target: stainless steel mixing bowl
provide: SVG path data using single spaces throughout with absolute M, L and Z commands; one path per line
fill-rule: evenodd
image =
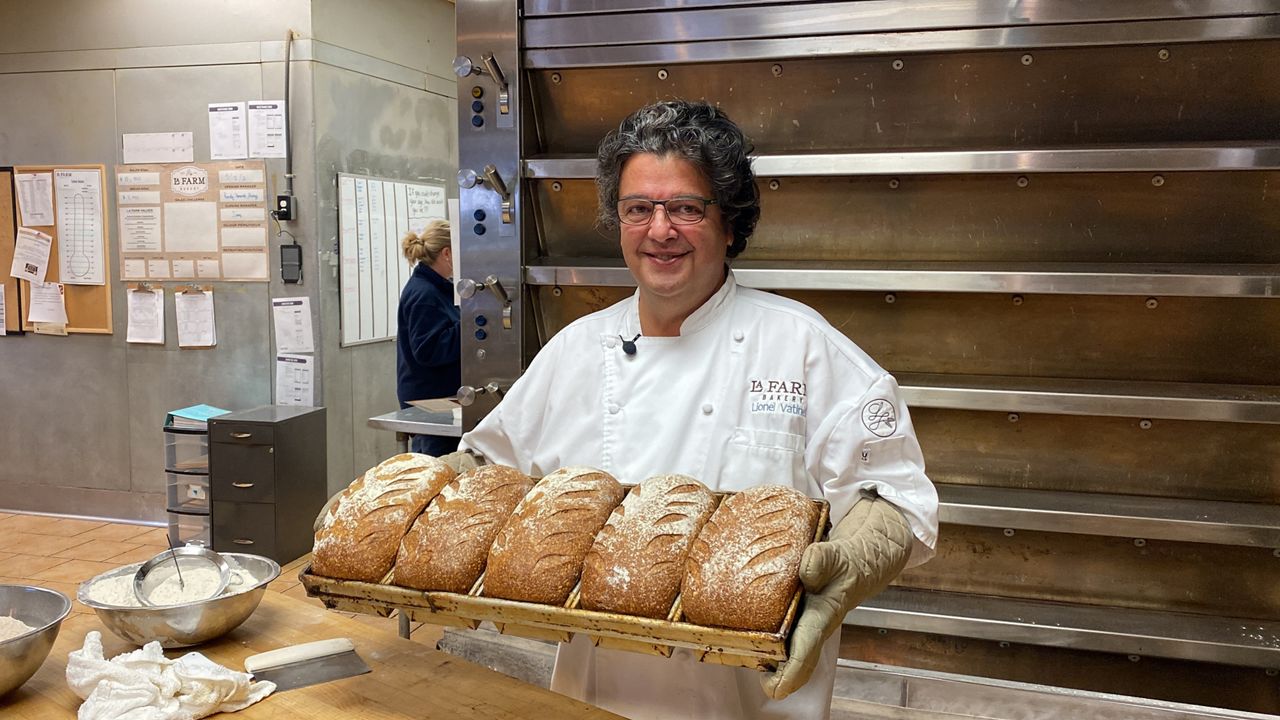
M 216 638 L 236 628 L 250 616 L 259 604 L 267 584 L 280 575 L 280 565 L 267 558 L 250 554 L 221 553 L 224 557 L 249 573 L 254 579 L 244 587 L 229 586 L 226 594 L 214 598 L 181 605 L 153 607 L 129 607 L 106 605 L 89 597 L 89 587 L 100 580 L 128 575 L 131 579 L 142 564 L 137 563 L 112 570 L 81 583 L 77 595 L 79 601 L 94 609 L 102 623 L 115 634 L 139 646 L 156 639 L 164 648 L 176 648 L 194 645 Z
M 4 695 L 25 683 L 39 668 L 48 656 L 57 636 L 62 622 L 70 612 L 72 605 L 70 600 L 60 592 L 40 587 L 23 585 L 0 585 L 0 615 L 10 616 L 36 629 L 16 637 L 0 642 L 0 695 Z

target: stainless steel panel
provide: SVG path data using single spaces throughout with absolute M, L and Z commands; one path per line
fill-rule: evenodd
M 895 631 L 882 635 L 876 631 L 846 626 L 842 636 L 842 657 L 848 649 L 850 657 L 875 657 L 872 662 L 840 658 L 836 674 L 835 697 L 864 698 L 868 685 L 880 691 L 868 699 L 921 710 L 947 712 L 947 718 L 978 717 L 1017 720 L 1212 720 L 1269 720 L 1280 707 L 1280 688 L 1263 670 L 1154 658 L 1129 659 L 1120 655 L 1018 645 Z M 977 677 L 993 670 L 1011 680 Z M 1150 693 L 1137 699 L 1130 689 L 1141 688 Z
M 451 437 L 460 437 L 462 433 L 461 425 L 453 420 L 451 413 L 437 413 L 427 412 L 417 407 L 411 407 L 369 418 L 368 425 L 375 428 L 399 433 L 420 434 Z
M 1111 22 L 1280 12 L 1280 5 L 1264 0 L 1240 3 L 1227 0 L 1209 0 L 1192 6 L 1155 0 L 1142 0 L 1106 5 L 1075 0 L 1033 4 L 955 0 L 865 0 L 861 2 L 797 3 L 767 5 L 746 12 L 730 7 L 679 9 L 650 5 L 648 9 L 668 11 L 630 14 L 624 22 L 611 18 L 568 16 L 526 19 L 523 28 L 523 47 L 534 48 L 711 41 L 730 37 L 738 39 L 781 37 L 809 37 L 847 33 L 882 33 L 982 26 L 1026 26 L 1104 21 Z
M 813 307 L 891 372 L 958 375 L 1032 377 L 1256 385 L 1276 384 L 1280 370 L 1280 305 L 1268 299 L 1158 298 L 1154 307 L 1143 297 L 913 293 L 837 293 L 810 291 L 782 291 L 786 295 Z M 1213 390 L 1180 392 L 1171 390 L 1150 393 L 1156 396 L 1217 397 Z M 1143 391 L 1100 387 L 1098 393 L 1144 395 Z M 1274 402 L 1280 398 L 1280 392 L 1258 393 L 1257 400 Z M 1225 347 L 1249 348 L 1247 352 L 1223 353 Z M 940 384 L 967 386 L 967 380 L 944 381 Z M 1047 388 L 1027 388 L 1032 392 L 1053 391 Z
M 967 637 L 1000 641 L 1268 668 L 1280 666 L 1280 622 L 1149 611 L 1003 599 L 891 587 L 847 614 L 845 624 Z
M 1127 495 L 1060 492 L 936 484 L 941 501 L 940 518 L 943 523 L 1054 532 L 1263 547 L 1280 549 L 1280 505 L 1162 498 Z
M 1019 530 L 1009 534 L 998 528 L 948 525 L 941 530 L 936 557 L 924 565 L 906 570 L 896 582 L 902 587 L 989 596 L 987 600 L 997 605 L 995 598 L 1048 601 L 1111 608 L 1124 608 L 1272 621 L 1280 615 L 1280 596 L 1274 590 L 1280 582 L 1280 566 L 1270 549 L 1149 540 L 1139 544 L 1128 538 L 1061 534 Z M 1280 639 L 1267 635 L 1258 641 L 1279 650 Z M 1165 634 L 1180 632 L 1171 626 Z
M 850 175 L 920 175 L 929 174 L 1089 172 L 1254 170 L 1280 168 L 1280 145 L 1270 144 L 1237 144 L 1132 148 L 1070 148 L 1017 151 L 1003 150 L 974 150 L 853 153 L 818 153 L 783 155 L 757 155 L 751 165 L 758 176 L 767 178 L 816 177 Z M 537 179 L 556 178 L 589 179 L 594 177 L 595 159 L 572 156 L 535 158 L 525 161 L 525 176 Z
M 512 223 L 503 223 L 500 195 L 485 182 L 459 190 L 462 227 L 460 232 L 461 260 L 459 277 L 479 280 L 496 275 L 511 299 L 512 328 L 504 330 L 502 321 L 503 305 L 492 292 L 480 292 L 461 303 L 463 384 L 481 388 L 493 381 L 506 388 L 523 372 L 525 304 L 521 247 L 524 194 L 521 172 L 521 132 L 525 130 L 525 89 L 518 45 L 518 8 L 516 3 L 476 2 L 457 14 L 458 54 L 470 57 L 477 67 L 490 52 L 509 84 L 511 116 L 505 120 L 498 114 L 499 86 L 491 74 L 473 75 L 459 80 L 459 97 L 469 98 L 472 86 L 483 89 L 483 126 L 473 127 L 469 100 L 458 106 L 459 168 L 484 176 L 484 167 L 492 164 L 511 192 Z M 498 401 L 493 394 L 484 394 L 464 410 L 464 430 L 473 427 Z M 482 335 L 477 335 L 476 317 L 482 315 L 489 320 Z M 474 220 L 476 210 L 484 211 L 485 221 Z M 483 235 L 475 229 L 481 224 Z
M 1159 298 L 1154 309 L 1143 297 L 1108 296 L 952 294 L 780 291 L 814 308 L 907 386 L 920 385 L 907 399 L 923 406 L 1014 411 L 1262 422 L 1280 422 L 1280 392 L 1261 388 L 1211 387 L 1200 384 L 1271 385 L 1280 366 L 1280 307 L 1269 299 Z M 633 292 L 627 287 L 537 287 L 540 311 L 548 336 L 583 314 L 603 307 Z M 1013 380 L 1020 377 L 1080 379 L 1036 384 Z M 1222 353 L 1225 347 L 1248 348 L 1248 352 Z M 1009 377 L 1010 381 L 993 381 L 989 376 Z
M 881 149 L 1027 149 L 1121 144 L 1135 146 L 1231 142 L 1275 142 L 1274 128 L 1280 120 L 1280 76 L 1268 70 L 1280 61 L 1280 41 L 1262 40 L 1180 45 L 1168 48 L 1169 60 L 1160 60 L 1156 46 L 1037 50 L 1027 66 L 1020 51 L 973 51 L 921 54 L 902 59 L 902 69 L 895 71 L 892 57 L 854 56 L 702 64 L 661 68 L 634 66 L 537 69 L 528 73 L 544 144 L 526 148 L 525 156 L 592 154 L 600 138 L 629 112 L 648 101 L 669 97 L 712 98 L 745 128 L 761 154 L 844 152 Z
M 951 410 L 911 406 L 911 412 L 931 478 L 942 483 L 1035 490 L 1132 495 L 1212 501 L 1262 503 L 1269 513 L 1280 503 L 1280 479 L 1276 464 L 1280 454 L 1280 429 L 1272 425 L 1154 420 L 1146 429 L 1138 418 L 1059 415 Z
M 679 9 L 688 9 L 702 7 L 732 7 L 773 4 L 779 0 L 527 0 L 523 15 L 528 18 L 557 15 L 578 14 L 618 13 L 622 12 Z M 807 2 L 817 2 L 821 0 L 791 0 L 792 4 Z
M 1280 388 L 1262 386 L 1103 380 L 1066 380 L 1033 378 L 895 373 L 903 391 L 903 398 L 913 407 L 1041 413 L 1241 423 L 1280 423 Z
M 1030 176 L 1021 188 L 1017 175 L 977 175 L 779 179 L 775 188 L 769 177 L 761 177 L 762 211 L 759 225 L 739 261 L 746 267 L 780 267 L 811 260 L 836 269 L 873 267 L 878 262 L 970 263 L 988 267 L 1007 264 L 1083 263 L 1102 273 L 1115 265 L 1188 264 L 1265 264 L 1273 266 L 1254 270 L 1261 276 L 1274 275 L 1280 259 L 1280 246 L 1272 240 L 1280 233 L 1280 213 L 1275 212 L 1273 185 L 1280 186 L 1280 172 L 1194 172 L 1161 174 L 1158 187 L 1148 173 L 1054 173 Z M 595 227 L 596 202 L 594 184 L 581 180 L 540 180 L 529 184 L 541 212 L 540 229 L 550 258 L 621 258 L 616 233 Z
M 1153 21 L 1126 23 L 984 28 L 877 34 L 837 35 L 796 38 L 705 41 L 701 42 L 575 47 L 528 51 L 523 55 L 527 67 L 538 69 L 597 67 L 655 64 L 675 65 L 702 62 L 736 62 L 850 55 L 904 55 L 916 53 L 966 51 L 976 49 L 1032 50 L 1059 47 L 1094 48 L 1131 44 L 1176 44 L 1280 37 L 1280 21 L 1271 16 L 1197 20 Z
M 1192 265 L 1184 264 L 1100 266 L 1080 263 L 1028 264 L 837 262 L 800 261 L 784 262 L 734 261 L 733 267 L 736 280 L 741 286 L 761 289 L 914 291 L 929 292 L 995 292 L 1039 294 L 1173 296 L 1204 297 L 1274 297 L 1280 294 L 1280 265 Z M 525 269 L 525 283 L 535 286 L 590 285 L 632 287 L 636 281 L 621 261 L 602 258 L 547 258 L 532 261 Z

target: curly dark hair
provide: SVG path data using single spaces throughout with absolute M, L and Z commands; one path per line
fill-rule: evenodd
M 734 258 L 744 250 L 759 218 L 759 193 L 749 155 L 754 149 L 750 141 L 723 111 L 703 101 L 669 100 L 651 104 L 637 110 L 623 120 L 618 129 L 607 134 L 598 147 L 596 178 L 599 201 L 598 221 L 605 227 L 616 227 L 619 222 L 616 212 L 621 171 L 627 160 L 634 155 L 646 153 L 662 156 L 672 155 L 686 159 L 702 170 L 712 186 L 716 202 L 733 234 L 733 241 L 727 250 L 727 257 Z

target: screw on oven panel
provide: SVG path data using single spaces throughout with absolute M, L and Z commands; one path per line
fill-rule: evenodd
M 1006 528 L 1001 531 L 1005 537 L 1013 537 L 1016 533 L 1015 529 L 1010 528 Z
M 1144 304 L 1147 309 L 1154 309 L 1158 308 L 1159 304 L 1158 298 L 1150 297 L 1145 300 Z
M 553 72 L 551 75 L 551 79 L 554 84 L 561 84 L 562 80 L 562 75 L 558 72 Z
M 1157 56 L 1160 61 L 1167 61 L 1170 57 L 1170 51 L 1166 48 L 1162 48 L 1157 51 Z
M 657 76 L 659 80 L 665 80 L 668 78 L 669 74 L 667 70 L 664 68 L 657 71 Z
M 1035 61 L 1032 55 L 1028 53 L 1022 55 L 1020 60 L 1022 65 L 1026 66 L 1030 66 Z
M 891 189 L 896 189 L 900 187 L 900 182 L 898 178 L 891 178 L 888 183 L 888 187 Z
M 781 64 L 772 64 L 771 71 L 774 77 L 780 77 L 783 72 L 783 68 Z
M 904 69 L 904 61 L 901 59 L 894 59 L 891 64 L 892 69 L 896 71 Z
M 1026 176 L 1019 176 L 1016 181 L 1017 188 L 1024 188 L 1028 187 L 1029 183 L 1029 178 Z
M 780 183 L 777 179 L 773 179 L 769 181 L 768 186 L 770 190 L 778 190 L 780 187 Z
M 1151 179 L 1151 184 L 1156 187 L 1162 187 L 1165 183 L 1165 179 L 1163 175 L 1154 175 Z
M 1017 423 L 1020 419 L 1019 413 L 1013 412 L 1008 413 L 1008 421 L 1011 423 Z
M 558 285 L 553 287 L 551 292 L 554 297 L 561 297 L 563 294 L 563 289 Z
M 1023 304 L 1024 300 L 1023 296 L 1019 294 L 1016 294 L 1011 297 L 1012 305 L 1019 306 Z
M 1139 422 L 1139 428 L 1143 430 L 1149 430 L 1153 426 L 1153 422 L 1149 419 L 1141 419 Z
M 1134 546 L 1140 548 L 1145 547 L 1147 543 L 1146 539 L 1140 538 L 1134 538 L 1133 541 Z
M 884 301 L 888 304 L 892 304 L 896 302 L 896 294 L 892 293 L 887 293 L 884 297 Z
M 551 186 L 551 187 L 554 192 L 558 192 L 562 190 L 562 184 L 558 181 L 554 181 Z

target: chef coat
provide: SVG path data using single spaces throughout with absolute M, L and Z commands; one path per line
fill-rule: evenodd
M 549 341 L 495 409 L 462 439 L 461 447 L 536 477 L 573 464 L 598 467 L 631 485 L 657 474 L 680 473 L 696 477 L 713 490 L 737 491 L 764 484 L 787 485 L 830 503 L 832 524 L 843 518 L 864 489 L 871 489 L 903 511 L 915 537 L 909 566 L 931 558 L 937 535 L 937 494 L 924 472 L 923 457 L 894 379 L 811 308 L 792 300 L 737 286 L 731 271 L 718 291 L 682 323 L 679 337 L 638 337 L 633 355 L 625 352 L 622 344 L 641 333 L 636 296 L 573 322 Z M 782 701 L 769 700 L 760 687 L 760 672 L 697 662 L 686 649 L 667 658 L 594 648 L 584 635 L 559 648 L 551 689 L 632 718 L 819 718 L 828 716 L 839 642 L 838 631 L 824 646 L 817 670 L 807 684 Z

